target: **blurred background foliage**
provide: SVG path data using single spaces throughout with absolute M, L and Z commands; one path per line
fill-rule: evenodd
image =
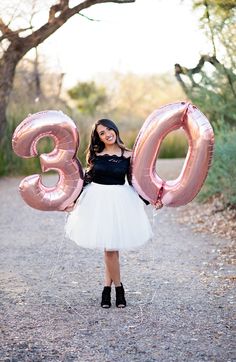
M 211 167 L 205 183 L 198 198 L 200 200 L 206 201 L 213 197 L 220 197 L 225 207 L 236 208 L 236 107 L 236 4 L 235 0 L 195 0 L 193 3 L 193 9 L 197 11 L 199 15 L 199 26 L 205 31 L 209 46 L 209 54 L 201 56 L 198 64 L 192 69 L 185 68 L 179 65 L 176 72 L 176 76 L 182 88 L 191 101 L 207 116 L 213 126 L 215 133 L 215 149 Z
M 76 84 L 69 90 L 63 90 L 63 74 L 50 73 L 47 68 L 47 62 L 37 54 L 34 61 L 30 61 L 25 58 L 18 66 L 7 114 L 8 118 L 8 126 L 0 151 L 0 175 L 12 175 L 40 173 L 40 167 L 38 158 L 26 159 L 21 159 L 12 152 L 11 140 L 14 129 L 28 114 L 47 109 L 54 109 L 61 110 L 74 120 L 78 127 L 80 135 L 80 146 L 78 152 L 78 156 L 85 167 L 85 151 L 88 143 L 91 126 L 98 118 L 106 117 L 114 120 L 120 128 L 122 138 L 126 145 L 131 148 L 146 117 L 154 110 L 163 105 L 181 100 L 189 100 L 197 106 L 208 118 L 213 126 L 216 137 L 215 150 L 212 165 L 207 179 L 200 195 L 200 200 L 205 200 L 215 195 L 223 195 L 225 205 L 236 206 L 236 103 L 236 75 L 235 70 L 236 58 L 236 4 L 234 0 L 223 1 L 215 0 L 199 0 L 193 2 L 193 7 L 199 15 L 199 26 L 205 30 L 209 45 L 209 54 L 202 56 L 196 67 L 189 69 L 179 65 L 181 72 L 175 75 L 171 74 L 138 75 L 132 73 L 124 74 L 116 72 L 106 74 L 95 80 Z M 161 148 L 159 157 L 166 158 L 178 158 L 185 157 L 188 146 L 185 134 L 179 130 L 169 134 L 164 141 Z M 53 147 L 49 139 L 43 139 L 39 145 L 40 152 L 47 152 Z

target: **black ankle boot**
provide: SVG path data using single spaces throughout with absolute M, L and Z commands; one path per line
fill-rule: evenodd
M 121 282 L 121 286 L 115 287 L 116 293 L 116 307 L 121 308 L 127 307 L 126 306 L 125 294 L 124 289 L 122 284 Z
M 103 290 L 102 295 L 101 307 L 104 308 L 110 308 L 111 306 L 111 287 L 107 286 L 105 286 Z

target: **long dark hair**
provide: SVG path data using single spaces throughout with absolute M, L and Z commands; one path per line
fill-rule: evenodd
M 117 144 L 123 151 L 128 150 L 124 145 L 124 144 L 120 137 L 118 128 L 117 127 L 114 122 L 108 119 L 101 119 L 97 121 L 96 121 L 92 129 L 90 141 L 89 145 L 86 151 L 86 158 L 88 166 L 88 167 L 92 167 L 94 159 L 96 155 L 96 153 L 98 153 L 102 152 L 105 147 L 104 143 L 101 141 L 98 133 L 97 130 L 98 125 L 101 125 L 108 128 L 112 129 L 116 134 L 116 142 Z

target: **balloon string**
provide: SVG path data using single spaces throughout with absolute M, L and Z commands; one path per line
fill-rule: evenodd
M 152 214 L 152 228 L 154 229 L 156 218 L 157 214 L 157 210 L 154 208 L 153 207 Z
M 65 236 L 64 236 L 60 245 L 58 249 L 58 251 L 56 259 L 54 264 L 49 273 L 49 279 L 52 279 L 53 278 L 58 265 L 58 261 L 61 253 L 61 250 L 63 246 L 65 240 Z

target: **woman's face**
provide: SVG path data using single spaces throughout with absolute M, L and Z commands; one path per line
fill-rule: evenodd
M 116 134 L 114 130 L 108 127 L 102 125 L 98 125 L 96 129 L 100 139 L 105 145 L 111 145 L 115 143 L 116 143 Z

